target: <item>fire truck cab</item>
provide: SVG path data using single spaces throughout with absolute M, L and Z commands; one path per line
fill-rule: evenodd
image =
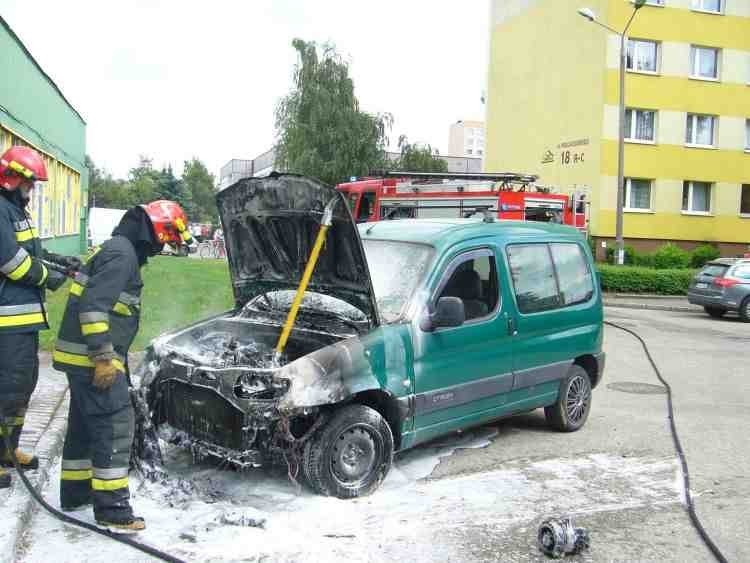
M 585 191 L 575 190 L 569 195 L 557 193 L 551 188 L 536 185 L 537 176 L 510 173 L 492 174 L 442 174 L 397 172 L 340 184 L 336 187 L 347 198 L 352 214 L 357 222 L 367 222 L 408 218 L 443 218 L 468 217 L 477 213 L 491 213 L 497 218 L 558 223 L 574 226 L 584 231 L 588 229 L 588 202 Z

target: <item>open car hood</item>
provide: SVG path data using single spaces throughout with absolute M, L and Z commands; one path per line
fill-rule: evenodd
M 297 289 L 318 232 L 325 207 L 335 197 L 338 201 L 333 211 L 333 221 L 308 287 L 308 291 L 332 296 L 352 305 L 364 313 L 372 326 L 379 324 L 376 301 L 360 237 L 344 197 L 334 189 L 310 178 L 298 175 L 274 173 L 267 177 L 242 179 L 217 194 L 217 203 L 223 227 L 235 299 L 238 306 L 242 306 L 255 297 L 269 291 Z

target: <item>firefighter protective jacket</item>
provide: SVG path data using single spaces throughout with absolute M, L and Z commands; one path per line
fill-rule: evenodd
M 43 251 L 36 229 L 32 227 L 32 222 L 26 211 L 10 201 L 5 196 L 0 196 L 0 333 L 21 333 L 34 332 L 48 328 L 44 306 L 44 295 L 48 272 L 41 260 Z
M 53 355 L 53 364 L 56 369 L 69 373 L 89 374 L 96 360 L 112 359 L 118 369 L 124 371 L 128 350 L 139 328 L 140 302 L 142 283 L 137 255 L 133 244 L 124 236 L 113 236 L 92 253 L 76 276 L 73 282 Z

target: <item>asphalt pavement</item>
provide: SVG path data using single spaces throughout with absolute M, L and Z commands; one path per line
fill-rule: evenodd
M 189 457 L 175 453 L 170 459 L 175 476 L 194 483 L 185 494 L 149 485 L 135 486 L 135 507 L 147 517 L 149 528 L 141 538 L 188 560 L 307 561 L 543 561 L 535 546 L 537 526 L 546 517 L 569 515 L 590 532 L 591 549 L 566 561 L 712 561 L 711 556 L 691 526 L 684 507 L 680 473 L 668 427 L 665 395 L 634 337 L 607 326 L 605 340 L 607 366 L 604 379 L 594 392 L 593 408 L 586 426 L 577 433 L 561 434 L 547 429 L 541 410 L 432 443 L 398 457 L 393 473 L 381 491 L 359 501 L 326 500 L 298 490 L 283 477 L 223 471 L 204 464 L 190 465 Z M 745 512 L 750 505 L 750 458 L 748 454 L 750 327 L 736 318 L 712 319 L 702 313 L 607 308 L 606 318 L 639 332 L 645 338 L 663 374 L 673 388 L 677 425 L 690 468 L 693 496 L 703 524 L 730 561 L 750 561 L 750 536 Z M 144 556 L 105 539 L 72 529 L 39 512 L 33 517 L 16 559 L 22 561 L 77 561 L 82 557 L 88 561 L 144 561 Z M 264 526 L 235 526 L 251 519 L 228 516 L 227 510 L 245 510 Z M 53 474 L 44 492 L 54 504 L 57 484 Z

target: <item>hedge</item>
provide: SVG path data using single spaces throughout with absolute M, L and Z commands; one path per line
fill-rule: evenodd
M 685 295 L 689 284 L 695 274 L 695 270 L 689 269 L 665 269 L 659 270 L 650 268 L 597 264 L 602 288 L 604 292 L 613 292 L 647 294 L 674 295 Z

